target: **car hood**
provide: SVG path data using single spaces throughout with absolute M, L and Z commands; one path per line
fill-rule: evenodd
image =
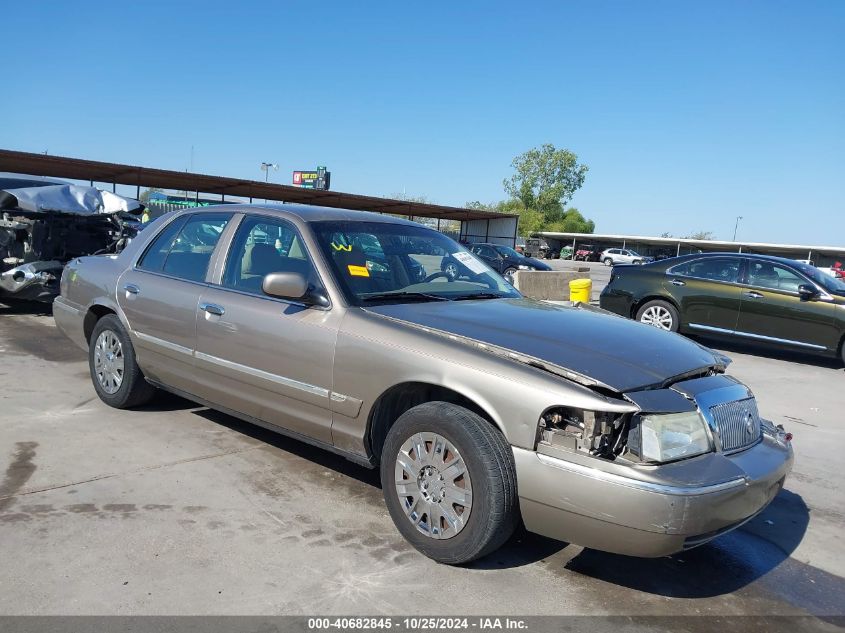
M 517 359 L 552 371 L 556 368 L 576 373 L 592 382 L 619 392 L 625 392 L 669 383 L 679 378 L 703 372 L 710 368 L 722 371 L 729 360 L 681 336 L 589 307 L 566 307 L 521 298 L 511 299 L 475 300 L 387 305 L 368 307 L 367 311 L 412 325 L 459 337 L 466 343 L 480 343 L 517 354 Z
M 540 260 L 534 258 L 528 257 L 524 257 L 513 261 L 517 264 L 527 265 L 532 266 L 540 270 L 551 270 L 550 266 L 544 262 Z

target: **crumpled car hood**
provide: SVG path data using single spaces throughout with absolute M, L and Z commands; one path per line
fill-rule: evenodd
M 0 190 L 0 209 L 17 209 L 28 212 L 49 212 L 82 215 L 109 214 L 121 212 L 140 213 L 142 206 L 138 201 L 92 187 L 66 184 L 51 185 Z
M 663 384 L 675 378 L 711 368 L 724 369 L 727 359 L 682 336 L 589 308 L 560 306 L 524 299 L 480 300 L 398 304 L 367 307 L 367 311 L 411 324 L 505 349 L 579 374 L 619 392 L 631 391 Z

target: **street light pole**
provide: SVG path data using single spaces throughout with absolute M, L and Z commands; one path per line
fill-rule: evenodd
M 263 162 L 261 164 L 261 168 L 265 173 L 265 183 L 267 183 L 269 179 L 269 173 L 270 169 L 278 171 L 278 165 L 273 163 Z
M 733 238 L 734 243 L 736 240 L 736 236 L 737 232 L 738 224 L 741 219 L 743 219 L 743 216 L 737 216 L 736 220 L 734 233 Z
M 261 162 L 261 168 L 265 173 L 265 183 L 268 183 L 269 179 L 269 173 L 270 169 L 278 171 L 278 164 L 271 163 L 267 162 Z M 265 203 L 268 201 L 265 197 Z

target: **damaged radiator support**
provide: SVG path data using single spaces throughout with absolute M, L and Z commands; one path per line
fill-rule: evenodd
M 36 217 L 5 212 L 0 219 L 0 296 L 13 296 L 20 299 L 50 301 L 58 294 L 60 276 L 65 263 L 78 256 L 118 251 L 127 238 L 135 234 L 122 220 L 110 214 L 84 216 L 58 213 L 39 213 Z
M 574 409 L 563 407 L 558 407 L 545 412 L 540 421 L 540 442 L 566 450 L 582 452 L 602 457 L 613 458 L 618 444 L 618 440 L 624 428 L 624 415 L 613 413 Z

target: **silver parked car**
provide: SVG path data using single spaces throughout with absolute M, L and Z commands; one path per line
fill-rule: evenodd
M 386 505 L 399 531 L 421 552 L 442 563 L 463 563 L 485 555 L 504 544 L 521 518 L 528 530 L 591 548 L 651 558 L 694 547 L 738 526 L 763 509 L 780 490 L 794 460 L 788 434 L 761 418 L 750 389 L 723 373 L 730 360 L 682 337 L 584 306 L 569 308 L 525 299 L 482 261 L 438 232 L 407 221 L 374 214 L 313 207 L 232 205 L 171 213 L 153 222 L 119 255 L 75 258 L 65 270 L 54 306 L 55 321 L 68 336 L 88 351 L 94 390 L 105 403 L 118 408 L 142 406 L 161 388 L 340 454 L 367 467 L 379 467 Z M 458 260 L 469 273 L 453 279 L 440 269 L 444 256 Z
M 634 251 L 629 249 L 615 248 L 610 248 L 602 252 L 599 259 L 607 266 L 619 264 L 633 264 L 637 265 L 653 261 L 652 257 L 641 255 Z

